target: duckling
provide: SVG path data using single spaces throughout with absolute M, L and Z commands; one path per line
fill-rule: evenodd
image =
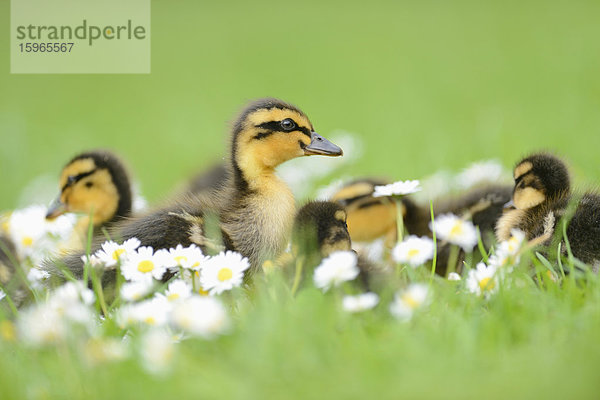
M 96 230 L 103 226 L 108 226 L 131 214 L 132 206 L 132 193 L 128 173 L 119 158 L 110 152 L 102 150 L 95 150 L 80 154 L 70 160 L 62 170 L 59 182 L 60 194 L 49 207 L 46 218 L 53 219 L 67 212 L 74 212 L 83 213 L 89 216 L 92 212 L 92 224 Z M 86 237 L 89 218 L 83 218 L 75 229 L 82 237 Z
M 514 177 L 515 183 L 511 201 L 507 203 L 505 212 L 498 221 L 496 227 L 496 236 L 499 242 L 510 239 L 512 229 L 519 229 L 525 232 L 528 240 L 535 240 L 539 244 L 548 244 L 553 235 L 557 220 L 563 215 L 568 205 L 571 195 L 569 171 L 563 161 L 553 155 L 545 153 L 538 153 L 522 159 L 514 169 Z
M 288 241 L 295 213 L 295 204 L 293 196 L 288 186 L 275 175 L 275 169 L 279 164 L 297 157 L 313 155 L 342 156 L 342 149 L 316 133 L 311 122 L 301 110 L 290 104 L 277 99 L 265 98 L 253 102 L 242 111 L 233 126 L 232 132 L 227 182 L 221 187 L 207 193 L 183 199 L 174 204 L 142 216 L 135 217 L 116 225 L 110 237 L 124 239 L 137 237 L 143 246 L 151 246 L 155 249 L 170 248 L 180 244 L 187 246 L 193 243 L 208 251 L 215 251 L 222 247 L 240 252 L 243 256 L 248 257 L 251 265 L 251 273 L 256 271 L 268 259 L 274 259 L 281 253 Z M 81 264 L 76 255 L 62 261 L 75 273 L 81 276 Z M 208 222 L 216 219 L 223 243 L 211 236 Z
M 396 203 L 389 198 L 385 197 L 373 197 L 374 187 L 391 183 L 383 179 L 375 178 L 361 178 L 348 183 L 332 196 L 331 200 L 336 202 L 344 207 L 348 214 L 348 229 L 353 241 L 366 242 L 382 237 L 386 237 L 386 243 L 391 246 L 396 241 Z M 429 213 L 427 209 L 419 206 L 406 195 L 401 201 L 405 228 L 411 234 L 422 236 L 430 234 L 428 226 L 429 220 Z
M 337 203 L 326 201 L 312 201 L 302 206 L 296 215 L 293 227 L 291 243 L 292 243 L 292 254 L 296 262 L 300 262 L 303 267 L 302 275 L 305 277 L 318 266 L 321 261 L 336 251 L 353 251 L 347 223 L 347 214 L 344 208 Z M 359 278 L 364 287 L 369 287 L 369 275 L 374 268 L 364 257 L 358 255 L 357 265 L 360 270 Z
M 547 153 L 539 153 L 525 158 L 518 163 L 514 170 L 515 184 L 512 199 L 496 227 L 496 233 L 498 240 L 508 240 L 512 229 L 519 229 L 524 232 L 531 245 L 550 245 L 556 229 L 561 218 L 566 215 L 570 203 L 574 197 L 571 192 L 569 172 L 564 162 L 555 156 Z M 590 192 L 582 195 L 567 226 L 566 233 L 573 255 L 581 261 L 593 265 L 596 270 L 600 262 L 600 195 Z

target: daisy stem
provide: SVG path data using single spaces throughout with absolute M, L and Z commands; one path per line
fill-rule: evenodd
M 437 248 L 436 233 L 435 229 L 432 229 L 433 251 L 433 256 L 431 269 L 430 282 L 431 283 L 435 275 L 436 266 L 437 262 Z M 431 221 L 433 227 L 434 225 L 434 220 L 435 220 L 432 200 L 430 200 L 430 209 Z
M 455 272 L 457 260 L 458 260 L 459 251 L 459 247 L 455 245 L 451 245 L 450 248 L 450 253 L 448 258 L 446 274 L 446 278 L 451 272 Z
M 403 213 L 402 210 L 403 206 L 401 200 L 402 199 L 398 197 L 394 197 L 394 200 L 396 204 L 396 211 L 397 215 L 396 219 L 397 227 L 397 241 L 398 243 L 402 242 L 404 233 Z
M 295 296 L 295 294 L 299 286 L 301 280 L 303 267 L 303 257 L 299 257 L 296 261 L 295 275 L 291 291 L 292 296 Z
M 90 211 L 87 238 L 86 247 L 86 251 L 85 253 L 88 260 L 89 260 L 91 249 L 91 245 L 93 233 L 93 211 L 94 213 L 93 206 Z M 84 263 L 83 280 L 84 284 L 87 285 L 88 283 L 88 278 L 90 263 L 86 262 Z
M 18 315 L 18 311 L 11 297 L 4 286 L 1 283 L 0 286 L 0 290 L 4 293 L 10 309 L 14 316 L 17 317 Z
M 97 276 L 94 269 L 90 267 L 90 276 L 92 281 L 92 285 L 96 294 L 100 307 L 104 315 L 108 317 L 108 311 L 104 297 L 101 281 Z

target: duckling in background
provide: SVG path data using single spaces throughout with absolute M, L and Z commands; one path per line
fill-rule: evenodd
M 62 170 L 59 182 L 60 194 L 49 207 L 46 218 L 50 220 L 69 212 L 86 214 L 86 217 L 79 221 L 75 230 L 82 238 L 86 238 L 89 222 L 89 216 L 92 212 L 92 224 L 97 232 L 102 226 L 107 227 L 121 219 L 130 216 L 132 208 L 132 194 L 129 176 L 122 162 L 116 155 L 104 150 L 98 150 L 82 153 L 71 159 Z
M 212 235 L 208 222 L 214 219 L 222 237 L 222 245 L 227 249 L 237 251 L 249 258 L 252 272 L 261 267 L 265 260 L 277 258 L 287 244 L 295 213 L 295 202 L 290 190 L 275 174 L 275 168 L 282 163 L 293 158 L 310 155 L 342 156 L 342 149 L 314 132 L 313 125 L 305 114 L 293 105 L 273 98 L 256 100 L 244 109 L 233 125 L 227 181 L 222 187 L 201 195 L 185 198 L 174 204 L 147 214 L 124 221 L 111 230 L 111 237 L 124 240 L 134 237 L 138 238 L 143 246 L 151 246 L 155 249 L 171 248 L 179 244 L 186 246 L 194 243 L 209 253 L 220 249 L 219 240 Z M 62 260 L 78 276 L 82 276 L 82 265 L 79 253 Z
M 292 254 L 295 261 L 301 263 L 303 280 L 319 265 L 322 260 L 336 251 L 352 251 L 352 244 L 347 224 L 347 215 L 345 209 L 337 203 L 326 201 L 312 201 L 300 208 L 295 219 L 292 234 Z M 359 277 L 364 287 L 368 287 L 370 274 L 375 268 L 365 258 L 359 255 L 357 265 L 361 271 Z
M 564 162 L 555 156 L 547 153 L 538 153 L 521 160 L 514 169 L 515 184 L 511 202 L 507 204 L 508 208 L 498 222 L 496 228 L 496 233 L 498 240 L 508 240 L 512 229 L 522 230 L 532 245 L 550 245 L 559 221 L 567 212 L 570 202 L 574 200 L 571 192 L 569 172 Z M 566 233 L 573 255 L 581 261 L 593 265 L 596 272 L 600 261 L 600 196 L 595 193 L 585 193 L 579 201 L 566 229 Z
M 376 178 L 362 178 L 347 183 L 334 194 L 331 199 L 344 207 L 348 215 L 348 229 L 353 240 L 360 242 L 368 242 L 384 236 L 387 244 L 391 247 L 396 241 L 396 203 L 387 197 L 373 197 L 374 187 L 389 184 L 387 180 Z M 428 210 L 419 206 L 409 198 L 405 196 L 401 200 L 403 208 L 404 225 L 409 234 L 422 236 L 430 234 L 428 224 L 430 219 Z
M 193 195 L 194 194 L 202 193 L 208 190 L 212 190 L 218 188 L 226 183 L 228 179 L 228 167 L 224 164 L 215 164 L 209 169 L 197 175 L 190 180 L 186 189 L 186 192 Z

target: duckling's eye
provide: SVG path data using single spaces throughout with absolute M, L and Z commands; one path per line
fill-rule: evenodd
M 89 181 L 90 182 L 86 182 L 85 186 L 88 188 L 91 188 L 93 186 L 93 182 Z
M 286 131 L 292 131 L 296 126 L 295 122 L 292 119 L 288 118 L 283 120 L 280 122 L 281 127 Z

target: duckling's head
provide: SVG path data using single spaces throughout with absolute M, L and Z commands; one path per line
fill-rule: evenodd
M 295 219 L 292 237 L 292 244 L 293 252 L 297 254 L 318 250 L 321 257 L 326 257 L 335 251 L 347 251 L 351 250 L 351 241 L 346 222 L 347 214 L 343 207 L 336 203 L 324 201 L 313 201 L 303 206 L 298 212 Z
M 512 200 L 512 205 L 518 209 L 528 209 L 536 206 L 549 199 L 553 199 L 568 193 L 570 189 L 570 182 L 569 173 L 564 162 L 558 158 L 550 154 L 544 153 L 539 153 L 527 157 L 518 163 L 514 170 L 514 175 L 515 183 Z
M 343 153 L 341 148 L 314 132 L 313 125 L 305 114 L 295 106 L 274 98 L 265 98 L 254 101 L 243 110 L 234 125 L 233 130 L 231 159 L 235 178 L 241 182 L 246 182 L 273 170 L 281 163 L 294 158 L 309 155 L 341 156 Z
M 59 182 L 60 194 L 49 208 L 46 218 L 52 219 L 66 212 L 76 212 L 88 214 L 93 213 L 93 224 L 97 226 L 113 220 L 118 217 L 130 215 L 132 204 L 132 195 L 128 175 L 121 161 L 112 153 L 105 151 L 91 151 L 79 155 L 72 159 L 62 170 Z

